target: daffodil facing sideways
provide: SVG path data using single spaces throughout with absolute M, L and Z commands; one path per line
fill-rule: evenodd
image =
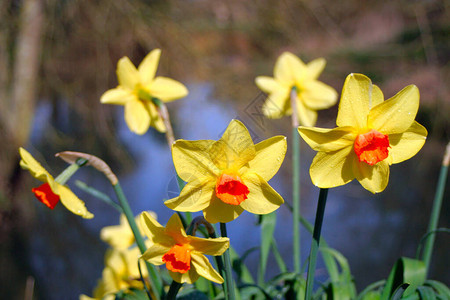
M 172 153 L 175 168 L 180 178 L 187 183 L 178 196 L 165 202 L 169 208 L 178 211 L 191 212 L 202 211 L 206 220 L 211 223 L 225 223 L 236 219 L 244 210 L 256 214 L 267 214 L 272 212 L 284 203 L 283 199 L 267 182 L 277 173 L 284 159 L 287 146 L 285 136 L 276 136 L 263 141 L 255 145 L 246 127 L 239 120 L 232 120 L 219 141 L 207 140 L 200 140 L 194 141 L 178 140 L 173 144 Z
M 60 202 L 70 211 L 75 214 L 88 219 L 93 218 L 93 214 L 86 209 L 84 202 L 77 197 L 68 187 L 54 179 L 41 165 L 41 164 L 34 159 L 29 152 L 27 152 L 24 148 L 20 148 L 19 151 L 21 157 L 20 166 L 24 169 L 29 171 L 32 176 L 44 183 L 40 186 L 32 189 L 32 191 L 38 200 L 43 203 L 52 210 Z
M 337 100 L 337 92 L 331 87 L 317 80 L 326 65 L 325 59 L 321 58 L 316 59 L 307 64 L 303 63 L 298 57 L 289 52 L 284 52 L 277 60 L 274 69 L 274 77 L 262 76 L 258 76 L 255 80 L 256 85 L 263 91 L 268 94 L 268 98 L 262 108 L 264 115 L 270 118 L 280 118 L 286 115 L 292 115 L 291 100 L 290 102 L 291 93 L 295 88 L 297 116 L 300 125 L 307 126 L 314 126 L 317 119 L 317 110 L 325 109 L 334 105 Z
M 220 275 L 212 266 L 204 254 L 216 256 L 222 255 L 229 247 L 229 238 L 203 238 L 187 235 L 178 214 L 173 214 L 164 228 L 149 213 L 145 212 L 141 215 L 141 225 L 150 241 L 148 250 L 141 256 L 146 260 L 155 265 L 160 265 L 165 264 L 173 280 L 179 283 L 193 283 L 201 276 L 211 281 L 218 283 L 223 283 L 224 281 Z
M 350 74 L 346 79 L 343 88 L 336 122 L 338 127 L 333 129 L 299 127 L 300 136 L 318 153 L 313 160 L 310 170 L 310 174 L 313 184 L 321 188 L 329 188 L 343 185 L 356 178 L 364 188 L 373 193 L 382 192 L 387 186 L 389 177 L 389 166 L 407 160 L 413 156 L 421 149 L 425 142 L 427 134 L 427 130 L 415 120 L 419 105 L 419 89 L 414 85 L 410 85 L 404 88 L 391 98 L 385 101 L 382 91 L 367 77 L 361 74 Z
M 140 277 L 138 266 L 138 260 L 140 256 L 140 250 L 136 247 L 124 250 L 112 249 L 108 249 L 105 256 L 105 267 L 102 273 L 102 277 L 98 282 L 93 292 L 93 297 L 89 297 L 85 295 L 80 295 L 79 299 L 82 300 L 103 299 L 108 300 L 112 300 L 116 299 L 115 294 L 119 292 L 123 292 L 126 293 L 130 288 L 143 289 L 144 287 Z M 147 268 L 141 268 L 142 274 L 144 279 L 148 278 Z
M 106 91 L 101 97 L 100 102 L 107 104 L 124 105 L 125 109 L 125 121 L 132 132 L 141 135 L 145 133 L 150 126 L 161 132 L 166 132 L 166 128 L 153 99 L 158 99 L 163 102 L 169 102 L 184 97 L 188 94 L 187 88 L 179 82 L 169 78 L 160 76 L 156 77 L 155 76 L 161 53 L 160 49 L 155 49 L 146 56 L 137 69 L 129 59 L 128 57 L 124 57 L 119 60 L 117 67 L 117 74 L 119 86 L 113 89 Z
M 100 237 L 103 241 L 107 242 L 110 246 L 117 249 L 122 250 L 126 249 L 132 246 L 135 242 L 135 238 L 125 215 L 126 214 L 120 214 L 120 225 L 107 226 L 101 229 L 100 233 Z M 142 235 L 144 232 L 141 226 L 140 219 L 140 215 L 135 217 L 136 224 Z M 156 213 L 149 211 L 148 213 L 152 215 L 156 220 Z

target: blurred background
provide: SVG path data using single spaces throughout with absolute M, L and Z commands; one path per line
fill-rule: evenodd
M 429 132 L 427 143 L 416 157 L 391 168 L 390 183 L 384 192 L 373 196 L 356 182 L 330 190 L 322 233 L 330 245 L 343 253 L 348 260 L 359 291 L 371 283 L 387 277 L 391 267 L 399 256 L 414 257 L 420 238 L 425 234 L 444 148 L 449 139 L 450 1 L 330 1 L 263 0 L 259 1 L 215 0 L 170 1 L 2 0 L 0 4 L 0 174 L 0 293 L 2 299 L 21 299 L 34 283 L 34 299 L 77 299 L 80 293 L 91 295 L 103 268 L 103 257 L 106 246 L 99 238 L 100 228 L 118 223 L 119 217 L 113 209 L 75 187 L 73 179 L 79 179 L 114 197 L 107 180 L 89 168 L 84 168 L 68 183 L 96 217 L 91 220 L 84 220 L 70 213 L 60 204 L 52 212 L 36 200 L 29 190 L 39 183 L 19 167 L 18 147 L 24 146 L 55 176 L 66 167 L 54 154 L 66 150 L 91 153 L 104 159 L 119 177 L 135 214 L 145 210 L 156 211 L 163 225 L 172 214 L 162 201 L 177 195 L 175 174 L 165 136 L 152 129 L 143 136 L 133 135 L 124 124 L 122 107 L 103 105 L 98 101 L 103 92 L 117 85 L 115 70 L 118 59 L 126 55 L 137 65 L 150 50 L 161 47 L 162 55 L 157 74 L 183 81 L 190 91 L 189 97 L 168 104 L 176 138 L 193 139 L 218 139 L 232 118 L 238 118 L 246 124 L 256 142 L 277 134 L 290 136 L 290 119 L 268 120 L 261 116 L 261 107 L 265 97 L 253 83 L 257 75 L 272 76 L 276 58 L 284 51 L 292 51 L 306 62 L 324 56 L 328 63 L 320 79 L 340 92 L 345 78 L 351 72 L 363 73 L 382 89 L 387 99 L 409 84 L 417 84 L 421 94 L 421 104 L 417 119 Z M 259 235 L 255 216 L 245 213 L 228 225 L 232 244 L 240 254 L 258 245 Z M 309 166 L 315 153 L 302 141 L 301 174 L 302 214 L 310 221 L 314 220 L 318 189 L 311 184 L 308 173 Z M 437 235 L 429 277 L 450 284 L 449 258 L 450 243 L 445 235 Z M 278 211 L 278 221 L 275 235 L 289 266 L 292 266 L 291 214 L 283 205 Z M 290 150 L 280 172 L 270 183 L 291 203 Z M 318 127 L 335 127 L 336 107 L 319 112 Z M 439 227 L 450 227 L 449 201 L 444 201 Z M 311 236 L 302 228 L 302 261 L 306 261 Z M 258 251 L 246 258 L 251 271 L 257 273 Z M 326 280 L 326 270 L 318 263 L 318 280 Z M 266 280 L 277 274 L 276 267 L 269 269 Z M 444 197 L 448 200 L 448 186 Z

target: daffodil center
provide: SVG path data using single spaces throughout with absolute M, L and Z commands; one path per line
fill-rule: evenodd
M 190 254 L 191 250 L 189 244 L 175 244 L 169 251 L 163 255 L 162 260 L 166 265 L 167 269 L 173 272 L 176 272 L 184 274 L 190 270 L 190 264 L 191 256 Z
M 388 148 L 390 147 L 388 135 L 385 135 L 373 129 L 365 133 L 357 135 L 354 144 L 354 150 L 359 159 L 360 162 L 364 162 L 370 165 L 374 165 L 379 162 L 387 158 L 389 154 Z
M 215 192 L 217 197 L 225 203 L 233 205 L 238 205 L 246 199 L 249 193 L 249 189 L 243 182 L 239 175 L 235 174 L 222 173 L 217 180 Z
M 146 89 L 141 86 L 141 84 L 137 84 L 134 90 L 139 99 L 145 101 L 151 101 L 152 99 L 151 95 L 150 94 Z
M 35 195 L 38 200 L 43 203 L 51 209 L 55 209 L 54 208 L 60 200 L 60 197 L 52 191 L 48 183 L 45 183 L 40 186 L 36 188 L 33 188 L 32 191 Z

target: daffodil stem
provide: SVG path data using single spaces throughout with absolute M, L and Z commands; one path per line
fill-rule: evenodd
M 300 142 L 299 135 L 297 131 L 297 128 L 293 128 L 292 133 L 292 142 L 293 146 L 292 159 L 292 168 L 293 176 L 292 175 L 293 184 L 292 182 L 293 189 L 292 193 L 293 197 L 293 251 L 294 273 L 300 273 L 301 265 L 300 263 L 301 259 L 300 236 L 299 215 L 300 217 Z
M 225 283 L 227 291 L 226 296 L 226 300 L 235 300 L 234 285 L 232 274 L 232 271 L 230 255 L 229 249 L 228 249 L 224 252 L 223 256 L 225 263 Z M 227 237 L 227 234 L 226 223 L 220 223 L 220 229 L 222 238 L 223 237 Z
M 136 240 L 136 242 L 142 254 L 146 251 L 146 247 L 142 236 L 139 231 L 132 212 L 128 202 L 119 182 L 117 184 L 113 185 L 113 187 L 123 211 L 126 217 L 131 229 Z M 151 287 L 157 299 L 161 299 L 161 296 L 164 292 L 161 280 L 160 279 L 155 268 L 150 264 L 147 261 L 146 264 L 149 274 Z
M 437 226 L 441 209 L 444 192 L 448 171 L 450 160 L 450 142 L 446 148 L 446 152 L 445 152 L 440 173 L 432 210 L 429 224 L 428 228 L 428 232 L 436 231 Z M 427 273 L 429 269 L 434 243 L 435 237 L 434 233 L 427 238 L 425 245 L 423 255 L 423 260 L 425 263 Z
M 171 125 L 169 113 L 166 106 L 163 101 L 157 98 L 152 98 L 152 101 L 157 105 L 158 109 L 158 111 L 163 121 L 166 128 L 166 137 L 169 147 L 170 149 L 175 140 L 173 130 Z
M 82 158 L 78 158 L 76 162 L 67 167 L 64 171 L 55 178 L 55 181 L 63 185 L 67 182 L 70 178 L 80 167 L 84 166 L 87 162 L 87 160 Z
M 181 288 L 182 284 L 175 281 L 172 281 L 172 282 L 169 289 L 166 299 L 168 300 L 172 300 L 176 299 L 176 296 L 180 288 Z
M 293 148 L 292 157 L 292 176 L 293 184 L 292 182 L 293 221 L 293 253 L 294 273 L 300 273 L 301 267 L 301 263 L 300 228 L 299 224 L 300 208 L 300 140 L 298 130 L 299 122 L 297 114 L 297 90 L 295 86 L 291 89 L 290 98 L 292 113 L 292 150 Z
M 312 299 L 313 286 L 316 264 L 317 259 L 317 255 L 319 247 L 320 238 L 326 203 L 328 193 L 328 189 L 320 189 L 317 209 L 314 227 L 312 243 L 311 244 L 311 249 L 309 259 L 309 263 L 308 267 L 306 288 L 305 299 L 308 300 Z

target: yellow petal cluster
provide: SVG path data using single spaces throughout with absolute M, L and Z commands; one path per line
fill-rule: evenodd
M 223 283 L 224 281 L 220 275 L 212 266 L 204 254 L 216 256 L 222 255 L 229 247 L 229 238 L 200 238 L 193 236 L 187 235 L 179 217 L 176 213 L 170 218 L 165 227 L 161 226 L 149 213 L 145 212 L 141 215 L 141 225 L 150 241 L 148 250 L 141 256 L 146 260 L 155 265 L 164 265 L 163 256 L 176 246 L 187 248 L 188 255 L 190 255 L 190 269 L 184 273 L 168 271 L 173 280 L 180 283 L 193 283 L 201 276 L 211 281 L 218 283 Z
M 267 214 L 277 209 L 285 201 L 267 182 L 274 176 L 279 169 L 284 159 L 287 147 L 285 136 L 276 136 L 263 141 L 255 145 L 246 127 L 239 120 L 232 120 L 223 135 L 218 141 L 206 140 L 189 141 L 185 140 L 177 140 L 172 147 L 172 155 L 176 171 L 181 179 L 187 183 L 178 197 L 169 200 L 164 203 L 172 210 L 190 212 L 203 211 L 205 219 L 210 223 L 229 222 L 235 219 L 245 210 L 255 214 Z M 235 184 L 239 186 L 244 196 L 238 199 L 239 204 L 231 204 L 218 196 L 218 187 L 225 176 L 236 178 Z
M 101 96 L 100 103 L 122 105 L 125 107 L 125 121 L 132 132 L 141 135 L 145 133 L 150 126 L 161 132 L 165 132 L 166 130 L 164 123 L 152 98 L 156 98 L 164 102 L 169 102 L 184 97 L 188 94 L 187 88 L 179 82 L 169 78 L 160 76 L 156 77 L 155 76 L 161 53 L 161 49 L 154 49 L 148 54 L 137 68 L 133 64 L 128 57 L 124 57 L 119 60 L 116 73 L 118 78 L 119 86 L 113 89 L 107 91 Z
M 120 224 L 116 225 L 103 227 L 100 232 L 100 237 L 103 241 L 107 242 L 110 246 L 117 249 L 122 250 L 126 249 L 132 246 L 135 242 L 135 238 L 125 215 L 126 214 L 120 214 Z M 145 233 L 144 232 L 141 226 L 140 219 L 140 215 L 135 218 L 136 223 L 141 234 Z M 149 211 L 150 214 L 156 219 L 156 213 Z
M 102 273 L 102 277 L 94 290 L 92 298 L 84 295 L 80 295 L 80 300 L 99 299 L 115 299 L 114 294 L 122 290 L 127 290 L 131 288 L 143 289 L 144 287 L 142 282 L 140 279 L 140 275 L 137 263 L 140 256 L 139 248 L 135 247 L 133 248 L 124 250 L 110 249 L 109 248 L 105 256 L 105 267 Z M 141 268 L 143 277 L 146 278 L 148 274 L 146 268 Z
M 75 214 L 88 219 L 93 218 L 94 215 L 87 210 L 84 202 L 77 197 L 68 187 L 57 182 L 55 180 L 41 165 L 39 162 L 34 159 L 30 153 L 23 148 L 19 148 L 19 153 L 21 158 L 20 165 L 23 169 L 28 170 L 31 174 L 34 177 L 42 182 L 46 183 L 50 186 L 51 190 L 54 194 L 59 196 L 62 204 L 70 211 Z
M 341 97 L 337 119 L 337 128 L 331 129 L 299 127 L 299 132 L 301 136 L 311 147 L 318 152 L 313 161 L 310 170 L 310 174 L 313 184 L 321 188 L 330 188 L 346 184 L 356 178 L 364 188 L 373 193 L 382 192 L 387 186 L 389 177 L 389 165 L 399 163 L 412 157 L 421 149 L 425 142 L 427 134 L 427 130 L 415 120 L 419 105 L 419 89 L 414 85 L 410 85 L 404 88 L 391 98 L 385 101 L 382 91 L 367 77 L 361 74 L 350 74 L 345 81 Z M 384 136 L 389 143 L 387 148 L 382 151 L 389 151 L 385 158 L 372 165 L 360 159 L 356 153 L 357 140 L 373 131 Z
M 292 109 L 290 99 L 290 93 L 294 87 L 296 91 L 296 98 L 297 114 L 300 125 L 307 126 L 314 126 L 317 119 L 317 110 L 325 109 L 334 105 L 337 100 L 337 92 L 331 87 L 319 81 L 318 77 L 323 70 L 326 64 L 325 59 L 321 58 L 316 59 L 307 64 L 303 62 L 296 56 L 289 52 L 284 52 L 277 60 L 274 69 L 274 77 L 262 76 L 258 76 L 255 80 L 256 85 L 263 91 L 269 95 L 263 107 L 263 113 L 269 118 L 280 118 L 286 115 L 292 115 Z

